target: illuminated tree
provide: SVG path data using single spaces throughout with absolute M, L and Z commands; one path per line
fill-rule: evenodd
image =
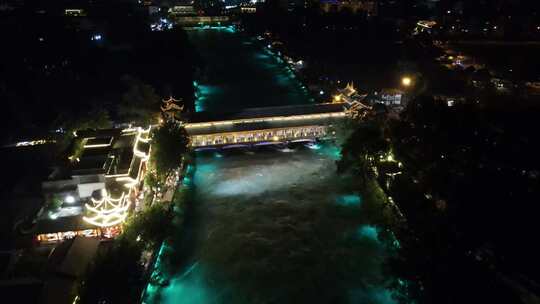
M 160 204 L 153 204 L 142 211 L 130 217 L 124 225 L 124 231 L 122 237 L 132 242 L 141 242 L 145 248 L 154 248 L 162 242 L 166 238 L 174 233 L 172 209 Z
M 185 129 L 179 124 L 173 121 L 167 121 L 157 129 L 156 129 L 152 137 L 152 147 L 150 161 L 151 159 L 151 166 L 155 169 L 158 179 L 163 181 L 169 176 L 180 166 L 183 155 L 187 150 L 189 140 Z

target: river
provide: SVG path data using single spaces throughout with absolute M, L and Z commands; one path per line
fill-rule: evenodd
M 196 156 L 195 174 L 187 184 L 194 192 L 194 207 L 183 231 L 177 232 L 187 236 L 184 244 L 172 254 L 184 258 L 183 266 L 175 270 L 165 286 L 160 287 L 150 284 L 146 291 L 145 303 L 215 304 L 300 303 L 394 303 L 381 268 L 388 252 L 380 237 L 382 231 L 372 220 L 381 212 L 377 202 L 354 190 L 354 179 L 336 175 L 335 162 L 339 157 L 339 149 L 330 143 L 306 146 L 300 145 L 288 148 L 268 147 L 256 150 L 214 151 L 199 152 Z M 230 30 L 190 31 L 189 37 L 207 62 L 208 77 L 197 84 L 202 91 L 197 102 L 200 110 L 215 111 L 246 107 L 298 104 L 310 102 L 305 90 L 283 63 L 253 40 Z
M 306 89 L 297 79 L 292 70 L 268 47 L 262 47 L 259 41 L 254 38 L 246 38 L 242 33 L 238 33 L 230 28 L 225 28 L 220 30 L 192 30 L 188 31 L 189 38 L 202 58 L 202 79 L 197 82 L 197 94 L 196 107 L 197 111 L 227 111 L 245 108 L 302 104 L 311 102 Z

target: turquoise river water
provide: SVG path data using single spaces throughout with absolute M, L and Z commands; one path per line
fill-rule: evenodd
M 354 180 L 336 175 L 335 162 L 339 157 L 339 149 L 331 143 L 305 146 L 264 148 L 229 151 L 206 151 L 197 153 L 194 176 L 184 184 L 194 190 L 194 208 L 182 231 L 177 231 L 186 239 L 179 248 L 161 248 L 182 259 L 181 267 L 166 271 L 171 274 L 162 286 L 148 284 L 144 303 L 214 304 L 269 303 L 395 303 L 387 286 L 387 280 L 381 270 L 388 251 L 380 240 L 380 228 L 373 223 L 372 216 L 377 209 L 364 200 L 363 194 L 353 190 Z M 189 31 L 189 37 L 199 50 L 206 65 L 205 78 L 197 81 L 198 91 L 197 110 L 217 111 L 261 106 L 300 104 L 311 102 L 304 87 L 281 60 L 258 42 L 230 29 Z M 158 261 L 157 267 L 164 267 L 163 261 Z

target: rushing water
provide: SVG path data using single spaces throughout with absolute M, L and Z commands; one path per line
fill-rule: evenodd
M 145 303 L 215 304 L 298 303 L 394 303 L 381 270 L 387 251 L 380 237 L 381 231 L 372 220 L 373 215 L 380 212 L 376 203 L 354 190 L 352 178 L 336 176 L 335 162 L 339 157 L 339 149 L 330 144 L 283 148 L 271 147 L 249 150 L 199 152 L 196 157 L 195 175 L 184 183 L 194 191 L 194 210 L 184 230 L 177 232 L 186 236 L 185 244 L 172 251 L 172 255 L 182 256 L 184 266 L 169 272 L 174 273 L 163 286 L 148 285 Z M 211 66 L 208 70 L 213 71 L 206 81 L 211 88 L 200 106 L 208 110 L 305 103 L 309 101 L 301 86 L 280 62 L 251 41 L 238 34 L 222 31 L 190 32 L 191 38 Z
M 289 67 L 268 47 L 264 47 L 254 38 L 246 38 L 243 34 L 224 29 L 222 30 L 189 30 L 189 37 L 202 59 L 201 77 L 197 82 L 197 96 L 196 107 L 198 111 L 225 111 L 253 107 L 305 104 L 310 102 L 306 88 L 297 80 L 295 75 Z

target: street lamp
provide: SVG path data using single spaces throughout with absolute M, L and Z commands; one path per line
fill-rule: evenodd
M 406 76 L 402 78 L 402 82 L 401 80 L 403 86 L 407 87 L 411 86 L 412 82 L 412 79 L 410 77 Z

